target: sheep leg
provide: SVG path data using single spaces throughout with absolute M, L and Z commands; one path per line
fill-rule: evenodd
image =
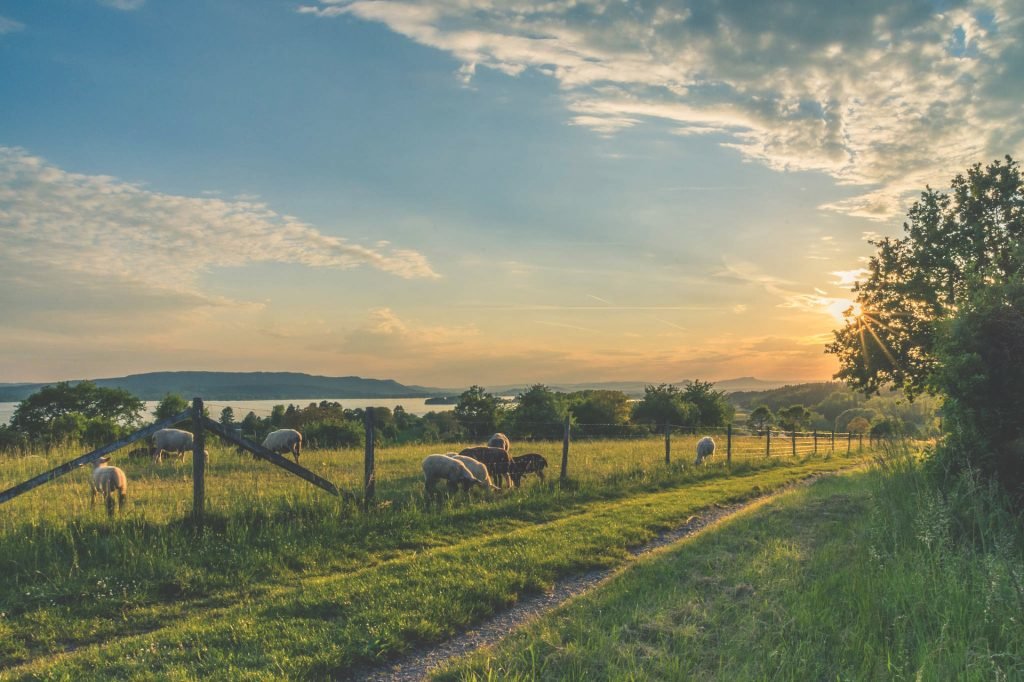
M 108 516 L 113 516 L 114 510 L 114 501 L 112 493 L 108 491 L 105 495 L 105 502 L 107 510 Z

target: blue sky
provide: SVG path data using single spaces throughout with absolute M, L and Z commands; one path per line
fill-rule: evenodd
M 1021 142 L 1022 15 L 1020 2 L 951 3 L 681 2 L 199 2 L 31 0 L 0 6 L 0 307 L 7 312 L 0 328 L 0 381 L 93 377 L 163 369 L 288 370 L 384 377 L 432 386 L 543 381 L 722 379 L 741 375 L 793 379 L 826 378 L 835 368 L 822 349 L 876 235 L 898 234 L 905 209 L 926 184 L 941 187 L 970 164 L 1016 153 Z

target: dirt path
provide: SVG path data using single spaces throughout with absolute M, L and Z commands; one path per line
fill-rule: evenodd
M 365 680 L 369 682 L 408 682 L 425 680 L 431 671 L 450 660 L 497 643 L 523 624 L 559 606 L 570 599 L 594 588 L 628 567 L 629 563 L 615 568 L 598 570 L 559 580 L 550 592 L 525 596 L 511 608 L 442 643 L 417 649 L 384 667 L 351 671 L 347 679 Z M 771 493 L 737 504 L 712 507 L 692 516 L 682 525 L 662 533 L 645 544 L 629 549 L 630 553 L 638 557 L 698 533 L 708 526 L 780 495 L 800 485 L 808 485 L 823 476 L 830 476 L 840 472 L 822 472 L 791 483 Z

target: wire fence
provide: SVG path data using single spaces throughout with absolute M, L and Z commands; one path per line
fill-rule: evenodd
M 201 515 L 206 495 L 204 479 L 208 470 L 216 480 L 214 496 L 221 501 L 251 494 L 251 490 L 293 492 L 297 477 L 321 489 L 359 498 L 367 509 L 378 495 L 393 500 L 422 494 L 423 486 L 422 462 L 427 455 L 453 453 L 488 442 L 494 422 L 462 423 L 474 428 L 475 434 L 454 439 L 400 442 L 381 439 L 375 408 L 363 409 L 363 424 L 349 424 L 358 431 L 362 442 L 339 448 L 308 448 L 281 456 L 258 445 L 265 434 L 241 434 L 202 415 L 202 401 L 199 406 L 39 474 L 33 459 L 0 472 L 0 487 L 14 485 L 0 494 L 1 503 L 123 447 L 118 463 L 128 468 L 129 477 L 160 487 L 175 481 L 193 481 L 193 515 Z M 843 432 L 760 430 L 745 426 L 700 427 L 672 424 L 573 423 L 568 418 L 561 422 L 517 422 L 507 457 L 498 467 L 499 485 L 504 485 L 517 465 L 527 477 L 514 483 L 532 485 L 533 478 L 582 485 L 608 486 L 624 480 L 664 482 L 681 471 L 701 467 L 727 467 L 746 462 L 858 453 L 874 445 L 862 435 Z M 156 428 L 189 419 L 196 434 L 191 461 L 163 463 L 149 460 L 150 447 L 127 447 L 144 444 Z M 697 443 L 708 436 L 714 441 L 713 454 L 697 461 Z M 247 457 L 223 456 L 236 448 L 240 454 L 247 451 L 276 465 L 269 468 Z M 208 463 L 203 444 L 225 443 Z M 208 413 L 215 416 L 218 403 L 205 404 Z M 524 455 L 531 463 L 529 468 L 517 464 Z

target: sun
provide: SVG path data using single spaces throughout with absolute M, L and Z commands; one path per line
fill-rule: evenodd
M 863 309 L 861 308 L 860 304 L 852 300 L 844 298 L 832 299 L 832 302 L 827 306 L 828 310 L 838 322 L 843 322 L 847 320 L 855 321 L 859 319 L 863 313 Z

